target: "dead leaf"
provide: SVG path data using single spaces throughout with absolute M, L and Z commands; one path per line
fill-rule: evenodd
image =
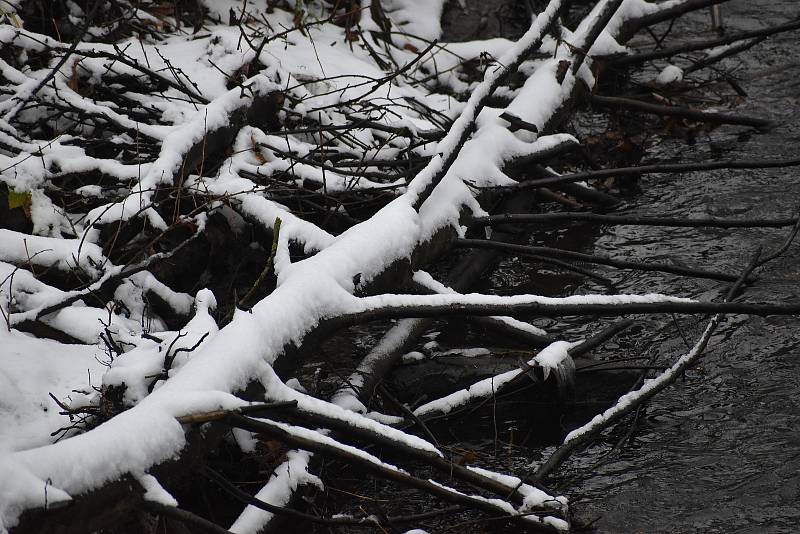
M 21 192 L 17 192 L 12 189 L 9 189 L 8 196 L 8 208 L 11 209 L 22 208 L 27 218 L 31 219 L 32 196 L 30 192 L 26 191 Z
M 71 76 L 67 82 L 67 86 L 75 92 L 79 94 L 79 81 L 77 73 L 77 66 L 81 59 L 77 59 L 72 62 L 71 71 Z

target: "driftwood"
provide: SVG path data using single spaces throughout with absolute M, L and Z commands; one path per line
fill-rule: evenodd
M 503 224 L 524 223 L 528 224 L 561 222 L 560 221 L 589 223 L 607 225 L 663 226 L 676 227 L 742 228 L 765 227 L 777 228 L 791 226 L 797 223 L 797 217 L 789 218 L 767 219 L 756 218 L 752 219 L 728 219 L 716 217 L 700 217 L 687 219 L 653 216 L 620 216 L 581 212 L 571 213 L 543 213 L 539 214 L 519 213 L 505 213 L 497 215 L 475 218 L 468 224 L 472 227 L 490 226 Z
M 674 116 L 701 122 L 742 125 L 760 128 L 767 128 L 773 125 L 773 121 L 762 118 L 700 111 L 676 106 L 667 106 L 650 103 L 628 98 L 613 97 L 594 95 L 591 98 L 591 103 L 599 107 L 612 107 L 665 116 Z
M 794 20 L 784 24 L 763 29 L 730 34 L 716 38 L 679 45 L 672 47 L 667 47 L 657 50 L 628 55 L 624 57 L 615 58 L 610 61 L 617 65 L 632 65 L 658 59 L 670 58 L 677 55 L 703 50 L 709 50 L 716 47 L 728 45 L 743 41 L 760 38 L 800 28 L 800 21 Z M 692 66 L 692 70 L 698 69 Z
M 516 184 L 502 187 L 505 189 L 527 189 L 538 188 L 556 184 L 571 183 L 615 177 L 631 176 L 636 177 L 648 174 L 665 174 L 724 169 L 761 169 L 770 168 L 793 167 L 800 165 L 800 159 L 796 158 L 782 160 L 721 161 L 713 161 L 693 163 L 658 163 L 629 167 L 591 170 L 557 176 L 550 176 L 521 181 Z

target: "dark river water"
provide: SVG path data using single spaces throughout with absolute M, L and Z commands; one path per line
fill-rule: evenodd
M 618 434 L 573 457 L 561 469 L 554 485 L 571 498 L 576 516 L 603 533 L 730 533 L 783 533 L 800 531 L 800 320 L 796 317 L 751 318 L 736 315 L 727 319 L 712 340 L 700 365 L 649 404 L 626 447 L 606 457 Z M 747 128 L 721 127 L 699 136 L 693 145 L 678 137 L 652 135 L 646 142 L 646 160 L 683 161 L 797 157 L 800 149 L 800 32 L 778 35 L 725 63 L 749 96 L 736 108 L 737 112 L 770 117 L 780 124 L 772 132 L 741 135 Z M 796 169 L 725 171 L 648 176 L 641 180 L 641 193 L 631 198 L 622 213 L 682 216 L 761 217 L 792 216 L 800 206 L 800 171 Z M 562 235 L 561 245 L 584 251 L 652 261 L 671 261 L 739 273 L 760 244 L 768 251 L 778 248 L 790 230 L 763 229 L 741 230 L 577 226 Z M 697 317 L 650 318 L 641 331 L 599 351 L 603 357 L 643 355 L 658 356 L 660 365 L 669 365 L 695 340 L 705 323 Z M 653 291 L 705 299 L 721 299 L 727 289 L 726 283 L 681 278 L 665 274 L 603 271 L 621 291 L 640 293 Z M 800 298 L 800 243 L 795 243 L 784 256 L 765 266 L 761 280 L 745 291 L 743 299 L 780 301 Z M 800 4 L 795 0 L 734 0 L 722 6 L 727 31 L 751 29 L 781 23 L 800 14 Z M 672 39 L 710 37 L 710 14 L 705 10 L 684 19 L 673 28 Z M 521 263 L 505 262 L 492 278 L 496 286 L 535 286 Z M 531 458 L 518 449 L 497 463 L 512 471 L 531 472 Z M 553 293 L 608 292 L 609 288 L 575 278 Z M 729 85 L 709 87 L 701 93 L 712 99 L 718 94 L 734 95 Z
M 800 320 L 796 317 L 749 318 L 737 315 L 728 319 L 713 339 L 699 368 L 651 402 L 629 445 L 594 468 L 609 447 L 600 444 L 567 464 L 562 480 L 580 518 L 594 521 L 598 532 L 786 533 L 800 530 Z M 731 68 L 749 96 L 737 111 L 776 119 L 780 125 L 771 132 L 740 138 L 741 127 L 720 127 L 691 145 L 680 139 L 651 140 L 647 157 L 684 161 L 796 157 L 800 149 L 800 35 L 796 32 L 774 37 L 724 65 Z M 795 214 L 800 206 L 800 181 L 797 168 L 773 170 L 723 171 L 644 177 L 641 194 L 632 199 L 626 212 L 638 214 L 659 213 L 683 216 L 771 217 Z M 737 273 L 760 244 L 768 251 L 779 247 L 789 230 L 661 229 L 631 226 L 604 229 L 590 251 L 662 261 L 675 260 Z M 800 243 L 794 244 L 785 255 L 765 267 L 762 280 L 746 290 L 744 299 L 781 301 L 800 298 Z M 728 30 L 751 29 L 782 22 L 799 14 L 800 4 L 792 0 L 733 0 L 722 8 Z M 621 281 L 619 288 L 633 292 L 655 291 L 709 299 L 721 299 L 726 285 L 716 282 L 679 279 L 670 275 L 635 273 Z M 648 325 L 656 338 L 641 341 L 647 355 L 658 354 L 666 366 L 686 348 L 672 320 Z M 710 19 L 705 11 L 676 26 L 673 35 L 681 36 L 706 30 Z M 695 340 L 701 323 L 695 319 L 680 320 L 684 336 Z

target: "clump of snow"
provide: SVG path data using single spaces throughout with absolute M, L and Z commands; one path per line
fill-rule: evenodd
M 194 302 L 197 313 L 201 313 L 206 315 L 217 307 L 217 300 L 213 293 L 207 289 L 202 289 L 197 292 Z
M 165 489 L 163 487 L 154 476 L 145 473 L 137 475 L 136 479 L 141 485 L 145 492 L 143 496 L 145 500 L 156 502 L 163 505 L 173 507 L 177 507 L 178 504 L 176 499 Z
M 243 453 L 253 453 L 257 451 L 258 439 L 254 433 L 238 428 L 232 428 L 231 433 L 235 442 Z
M 385 425 L 397 425 L 405 421 L 404 420 L 403 417 L 390 415 L 374 411 L 371 411 L 365 414 L 366 417 L 373 420 Z
M 661 71 L 655 79 L 655 83 L 661 86 L 665 86 L 670 84 L 679 82 L 683 80 L 683 70 L 675 65 L 668 65 Z
M 426 356 L 422 353 L 418 351 L 410 351 L 409 353 L 403 354 L 401 358 L 403 363 L 411 363 L 419 361 L 426 359 Z
M 481 347 L 475 347 L 473 348 L 461 348 L 451 349 L 438 353 L 437 356 L 457 355 L 470 358 L 475 357 L 483 356 L 491 354 L 491 352 L 489 349 Z
M 297 378 L 291 378 L 285 382 L 285 385 L 299 392 L 306 394 L 309 392 L 300 382 Z

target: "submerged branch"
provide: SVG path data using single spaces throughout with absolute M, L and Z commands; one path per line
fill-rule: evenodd
M 718 38 L 698 41 L 661 49 L 633 54 L 610 59 L 609 63 L 613 66 L 633 65 L 657 59 L 669 58 L 684 53 L 714 48 L 733 44 L 742 41 L 766 37 L 780 33 L 800 29 L 800 20 L 794 20 L 787 23 L 762 29 L 729 34 Z M 690 70 L 697 70 L 695 67 Z
M 622 269 L 629 269 L 643 271 L 654 271 L 693 277 L 727 281 L 733 281 L 737 279 L 736 275 L 696 268 L 685 267 L 678 265 L 653 262 L 641 262 L 618 259 L 600 255 L 588 254 L 548 247 L 523 245 L 486 240 L 474 239 L 457 239 L 456 246 L 467 248 L 494 248 L 518 255 L 526 256 L 550 256 L 609 266 Z
M 584 212 L 559 212 L 554 213 L 528 214 L 513 214 L 509 213 L 475 218 L 468 222 L 468 227 L 482 227 L 513 223 L 532 224 L 550 223 L 563 221 L 570 222 L 586 222 L 607 225 L 664 226 L 668 227 L 717 228 L 751 228 L 762 227 L 779 228 L 793 225 L 798 221 L 798 217 L 773 219 L 729 219 L 714 217 L 680 218 L 653 216 L 625 216 L 609 215 Z
M 673 383 L 700 358 L 723 316 L 720 312 L 712 317 L 701 336 L 689 352 L 680 357 L 674 364 L 655 379 L 649 381 L 640 388 L 621 397 L 616 404 L 581 427 L 569 433 L 562 444 L 537 470 L 534 479 L 541 480 L 549 474 L 577 448 L 591 439 L 598 433 L 632 412 Z M 730 300 L 734 297 L 749 275 L 759 265 L 760 247 L 753 256 L 750 262 L 732 286 L 721 304 L 731 304 Z
M 621 109 L 626 109 L 651 114 L 666 116 L 674 116 L 696 121 L 708 123 L 742 125 L 765 129 L 774 125 L 774 121 L 758 117 L 754 117 L 724 113 L 701 111 L 683 107 L 662 105 L 650 103 L 628 98 L 591 95 L 590 100 L 593 105 Z
M 525 190 L 563 183 L 572 183 L 621 176 L 638 176 L 644 174 L 665 174 L 726 169 L 754 169 L 783 168 L 800 166 L 800 158 L 792 158 L 783 160 L 768 159 L 764 160 L 734 160 L 688 163 L 659 163 L 636 166 L 585 171 L 557 176 L 552 176 L 522 181 L 516 184 L 499 187 L 495 189 Z

